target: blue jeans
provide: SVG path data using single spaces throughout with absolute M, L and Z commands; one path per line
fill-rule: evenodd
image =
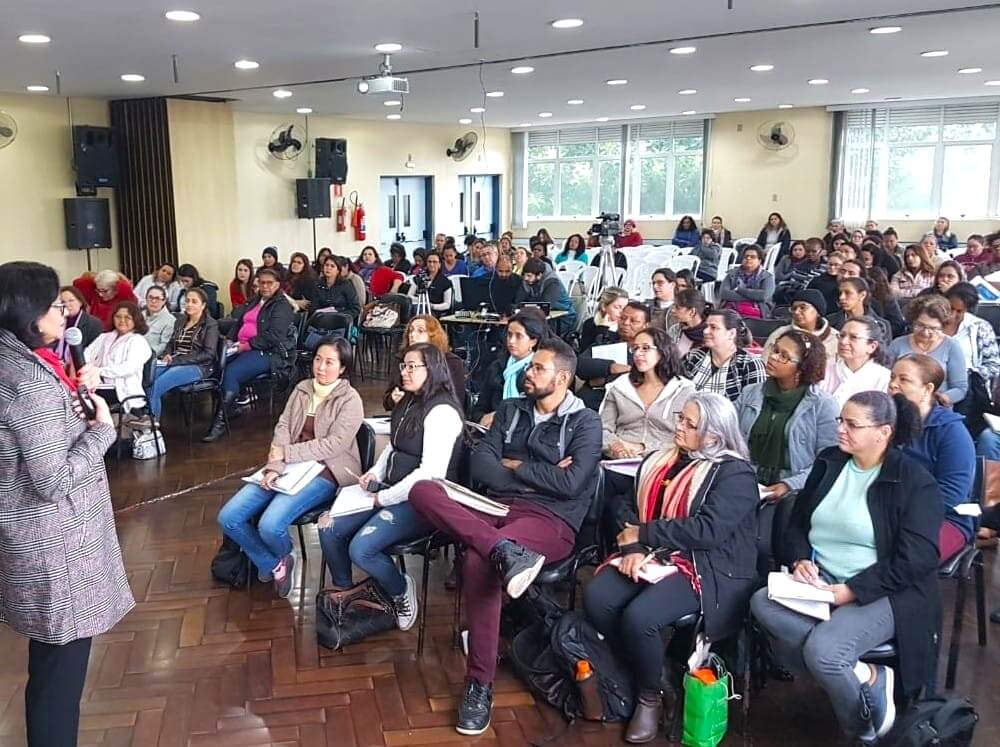
M 434 528 L 415 511 L 408 501 L 384 508 L 334 518 L 332 524 L 318 533 L 324 556 L 336 587 L 347 588 L 353 584 L 352 562 L 373 578 L 386 593 L 396 598 L 406 592 L 405 579 L 384 550 L 396 544 L 412 540 L 428 533 Z
M 266 354 L 256 350 L 252 350 L 235 355 L 227 360 L 226 366 L 222 382 L 224 392 L 237 395 L 241 386 L 260 374 L 270 373 L 270 364 Z
M 291 553 L 292 545 L 288 532 L 289 525 L 303 513 L 334 498 L 338 487 L 333 481 L 317 476 L 296 495 L 288 495 L 265 489 L 253 483 L 248 483 L 226 502 L 219 512 L 217 520 L 223 532 L 243 549 L 261 572 L 271 572 L 282 558 Z
M 148 402 L 154 418 L 159 421 L 162 409 L 162 397 L 169 391 L 201 380 L 203 376 L 201 368 L 196 365 L 179 365 L 177 366 L 156 366 L 154 370 L 154 381 L 147 393 Z
M 991 429 L 987 426 L 976 439 L 976 452 L 977 456 L 983 456 L 990 460 L 1000 460 L 1000 436 Z

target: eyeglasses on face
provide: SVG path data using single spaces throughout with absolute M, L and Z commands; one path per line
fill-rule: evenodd
M 775 348 L 770 352 L 769 357 L 777 360 L 785 364 L 793 363 L 797 364 L 801 362 L 801 359 L 796 357 L 791 356 L 785 351 Z
M 555 371 L 555 367 L 550 367 L 535 363 L 531 363 L 527 369 L 534 373 L 543 373 L 547 371 Z
M 398 364 L 400 373 L 407 372 L 412 373 L 418 369 L 427 367 L 426 364 L 411 362 L 402 362 Z
M 50 305 L 50 308 L 57 309 L 62 316 L 67 316 L 67 306 L 64 302 L 60 301 L 56 301 Z
M 924 333 L 932 335 L 937 335 L 942 333 L 943 329 L 940 327 L 918 323 L 913 323 L 913 331 L 917 333 Z
M 678 413 L 675 417 L 676 426 L 678 430 L 696 430 L 698 424 L 687 418 L 681 413 Z
M 858 342 L 870 342 L 872 338 L 864 336 L 860 336 L 852 333 L 843 333 L 843 331 L 840 335 L 840 339 L 843 339 L 851 343 Z
M 870 423 L 858 423 L 854 421 L 847 420 L 842 417 L 836 417 L 835 421 L 839 428 L 841 426 L 852 432 L 869 428 L 876 428 L 881 427 L 882 424 Z
M 649 344 L 640 344 L 629 347 L 629 352 L 634 355 L 640 353 L 645 355 L 651 352 L 656 352 L 657 348 L 653 345 Z

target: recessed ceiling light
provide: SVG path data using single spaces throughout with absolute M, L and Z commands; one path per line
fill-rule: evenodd
M 259 63 L 255 61 L 247 59 L 241 59 L 234 62 L 234 67 L 241 70 L 254 70 L 259 68 Z
M 869 29 L 869 33 L 876 35 L 885 35 L 897 33 L 901 31 L 903 27 L 897 26 L 883 26 L 879 27 L 874 27 Z
M 928 51 L 920 52 L 920 56 L 927 58 L 943 57 L 948 55 L 950 53 L 946 50 L 932 50 Z
M 735 103 L 747 103 L 751 102 L 751 98 L 749 97 L 737 97 L 733 99 Z
M 470 124 L 472 123 L 472 119 L 470 118 L 462 118 L 458 120 L 460 124 Z
M 584 100 L 582 99 L 571 99 L 566 102 L 569 105 L 580 105 L 584 104 Z
M 605 122 L 609 121 L 609 117 L 605 116 L 601 116 L 603 117 L 598 117 L 593 121 L 600 122 Z
M 679 96 L 680 95 L 692 95 L 697 93 L 697 89 L 682 89 L 678 91 Z
M 756 64 L 749 67 L 749 70 L 755 72 L 768 72 L 774 70 L 774 65 L 770 64 Z
M 39 93 L 43 92 L 47 92 L 50 90 L 48 86 L 42 85 L 36 85 L 27 85 L 25 89 L 29 92 L 35 92 Z
M 606 84 L 610 86 L 615 86 L 626 85 L 629 81 L 626 79 L 611 79 L 606 81 Z
M 825 85 L 829 83 L 829 80 L 824 78 L 815 78 L 807 81 L 809 85 L 819 86 L 820 85 Z
M 511 73 L 519 75 L 528 74 L 534 72 L 535 68 L 531 66 L 523 65 L 511 68 Z
M 132 73 L 124 74 L 120 76 L 121 80 L 127 82 L 141 82 L 145 80 L 144 76 L 140 74 Z
M 680 46 L 669 49 L 669 53 L 676 55 L 685 55 L 695 53 L 698 47 L 692 46 Z
M 532 126 L 533 123 L 529 122 L 524 122 L 519 125 L 519 127 L 528 127 Z
M 394 113 L 386 115 L 386 119 L 389 120 L 397 120 L 401 119 L 402 115 L 397 113 Z
M 646 109 L 646 105 L 642 104 L 634 104 L 629 107 L 631 111 L 641 111 Z
M 478 114 L 483 113 L 487 110 L 483 107 L 473 107 L 471 108 L 470 109 L 470 113 Z
M 23 43 L 30 44 L 46 44 L 52 41 L 48 35 L 33 33 L 27 33 L 19 36 L 18 40 Z
M 692 115 L 696 114 L 696 110 L 687 110 L 682 112 L 682 115 L 689 116 L 687 115 Z
M 578 18 L 568 18 L 564 19 L 559 19 L 551 22 L 551 27 L 558 29 L 566 29 L 577 28 L 583 25 L 584 21 Z
M 852 94 L 865 94 L 870 93 L 870 89 L 863 87 L 852 88 L 851 91 Z
M 179 22 L 194 22 L 200 20 L 200 15 L 194 11 L 184 10 L 172 10 L 165 13 L 165 17 L 169 20 Z
M 380 43 L 375 45 L 375 50 L 381 53 L 393 53 L 401 51 L 402 45 L 398 43 Z
M 401 101 L 397 100 L 390 99 L 390 100 L 383 101 L 383 105 L 388 107 L 389 106 L 399 106 L 401 103 Z
M 313 109 L 308 107 L 301 107 L 296 109 L 296 113 L 301 114 L 309 114 L 313 113 Z
M 989 86 L 1000 86 L 1000 80 L 989 80 L 984 82 L 984 85 Z
M 537 117 L 544 118 L 549 118 L 553 116 L 552 112 L 539 112 Z
M 976 74 L 981 73 L 983 69 L 980 67 L 965 67 L 961 68 L 956 71 L 960 74 Z
M 794 108 L 793 105 L 789 104 L 779 104 L 778 107 L 780 109 L 789 109 Z
M 294 94 L 290 91 L 285 89 L 276 89 L 272 94 L 275 98 L 284 99 L 292 96 Z
M 493 91 L 488 91 L 485 95 L 490 98 L 500 98 L 504 96 L 504 91 L 498 90 Z

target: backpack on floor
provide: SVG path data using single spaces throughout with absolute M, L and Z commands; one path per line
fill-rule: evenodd
M 966 698 L 951 698 L 931 697 L 919 701 L 897 718 L 896 722 L 884 741 L 890 747 L 968 747 L 972 744 L 975 727 L 979 717 L 971 701 Z
M 236 542 L 224 535 L 222 543 L 211 563 L 211 575 L 218 581 L 236 589 L 245 588 L 257 575 L 257 569 L 253 566 L 248 557 Z

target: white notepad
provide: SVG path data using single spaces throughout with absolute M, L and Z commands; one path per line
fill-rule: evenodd
M 622 342 L 603 345 L 596 345 L 591 348 L 591 357 L 597 359 L 610 360 L 621 365 L 628 365 L 628 347 L 626 343 Z
M 325 465 L 316 461 L 305 461 L 286 465 L 284 472 L 276 481 L 274 485 L 274 491 L 288 495 L 295 495 L 324 470 Z M 242 478 L 246 482 L 260 485 L 264 475 L 265 468 L 262 468 L 250 476 Z
M 822 620 L 829 620 L 834 597 L 831 591 L 818 588 L 809 584 L 797 581 L 793 578 L 791 574 L 779 572 L 770 572 L 768 576 L 768 598 L 802 614 Z
M 639 579 L 648 583 L 654 584 L 676 573 L 679 569 L 671 563 L 664 564 L 655 560 L 651 560 L 643 564 L 637 574 Z M 621 565 L 622 557 L 620 556 L 608 561 L 608 564 L 617 568 Z
M 359 485 L 350 485 L 340 489 L 329 511 L 331 517 L 345 516 L 356 513 L 374 510 L 375 494 L 366 491 Z
M 634 458 L 612 459 L 606 459 L 601 461 L 601 465 L 604 469 L 621 474 L 626 476 L 633 477 L 637 474 L 639 467 L 642 461 L 642 457 Z
M 479 512 L 494 516 L 503 517 L 509 513 L 509 507 L 451 481 L 439 478 L 433 480 L 443 486 L 449 498 L 458 503 Z
M 373 417 L 365 418 L 364 422 L 371 427 L 375 435 L 390 435 L 391 427 L 391 419 L 388 415 L 383 417 Z

